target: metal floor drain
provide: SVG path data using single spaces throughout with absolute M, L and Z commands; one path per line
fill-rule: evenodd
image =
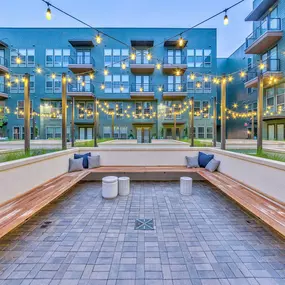
M 154 223 L 153 219 L 136 219 L 135 222 L 135 230 L 154 230 Z
M 47 228 L 49 224 L 53 223 L 50 221 L 45 221 L 43 225 L 42 224 L 40 228 Z

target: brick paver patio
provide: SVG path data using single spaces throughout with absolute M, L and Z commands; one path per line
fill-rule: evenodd
M 194 182 L 194 195 L 189 197 L 179 195 L 179 182 L 133 182 L 131 188 L 132 194 L 127 197 L 119 197 L 113 200 L 101 200 L 101 183 L 83 183 L 78 186 L 0 241 L 1 250 L 0 271 L 0 284 L 22 285 L 85 285 L 89 284 L 102 285 L 141 285 L 145 284 L 158 285 L 163 284 L 168 285 L 201 284 L 206 285 L 285 284 L 285 244 L 283 239 L 268 229 L 206 182 Z M 134 230 L 136 218 L 154 219 L 155 230 Z

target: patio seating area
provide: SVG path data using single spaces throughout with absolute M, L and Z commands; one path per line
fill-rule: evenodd
M 130 195 L 118 197 L 112 200 L 101 199 L 101 182 L 86 182 L 79 184 L 59 199 L 50 204 L 24 224 L 0 240 L 1 251 L 0 268 L 1 266 L 0 284 L 29 284 L 33 285 L 52 284 L 85 284 L 132 284 L 136 285 L 159 284 L 176 285 L 187 284 L 282 284 L 285 273 L 284 240 L 242 209 L 215 187 L 206 182 L 193 182 L 193 196 L 182 196 L 179 192 L 179 182 L 132 182 Z M 155 230 L 135 230 L 135 220 L 144 218 L 153 220 Z

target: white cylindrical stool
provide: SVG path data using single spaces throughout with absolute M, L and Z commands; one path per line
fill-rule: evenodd
M 119 177 L 118 180 L 119 180 L 118 185 L 119 183 L 119 195 L 123 196 L 128 195 L 129 195 L 130 191 L 130 178 L 128 177 Z
M 117 197 L 118 193 L 118 178 L 114 176 L 107 176 L 102 179 L 102 197 L 106 199 L 111 199 Z
M 188 177 L 181 177 L 180 180 L 180 194 L 185 195 L 191 195 L 192 193 L 192 178 Z

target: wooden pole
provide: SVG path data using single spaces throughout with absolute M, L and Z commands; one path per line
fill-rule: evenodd
M 93 115 L 94 113 L 93 117 L 94 121 L 93 122 L 93 133 L 94 143 L 94 147 L 98 147 L 97 142 L 97 100 L 95 96 L 94 101 L 94 110 Z
M 36 134 L 36 125 L 35 116 L 35 112 L 33 109 L 33 117 L 32 122 L 33 134 L 32 139 L 35 140 Z
M 75 126 L 74 122 L 75 116 L 75 98 L 73 95 L 72 100 L 72 105 L 71 120 L 71 146 L 74 147 L 75 145 Z
M 224 150 L 225 150 L 226 146 L 226 79 L 224 75 L 221 81 L 221 149 Z
M 261 152 L 263 147 L 263 143 L 262 139 L 263 133 L 263 76 L 261 72 L 258 76 L 258 94 L 257 113 L 257 152 Z
M 114 140 L 114 122 L 115 116 L 115 112 L 113 109 L 112 114 L 112 131 L 111 129 L 112 133 L 112 137 Z
M 177 119 L 175 110 L 174 108 L 173 117 L 174 115 L 173 119 L 174 117 L 173 130 L 173 139 L 176 140 L 176 129 L 177 121 L 176 123 Z
M 66 74 L 64 73 L 62 73 L 62 148 L 63 150 L 67 149 L 67 124 L 66 126 L 67 118 L 67 81 Z
M 191 147 L 194 147 L 194 98 L 192 95 L 191 100 L 191 124 L 190 128 L 191 142 Z
M 213 147 L 216 147 L 217 139 L 217 99 L 218 98 L 214 97 L 213 104 Z
M 24 79 L 24 145 L 25 153 L 28 154 L 29 154 L 30 150 L 30 141 L 31 137 L 30 132 L 30 114 L 31 116 L 30 107 L 30 74 L 26 73 L 25 72 Z
M 252 115 L 251 122 L 252 127 L 251 130 L 251 139 L 254 140 L 254 132 L 255 118 L 254 114 L 253 114 Z M 253 110 L 252 108 L 252 112 L 253 113 Z

